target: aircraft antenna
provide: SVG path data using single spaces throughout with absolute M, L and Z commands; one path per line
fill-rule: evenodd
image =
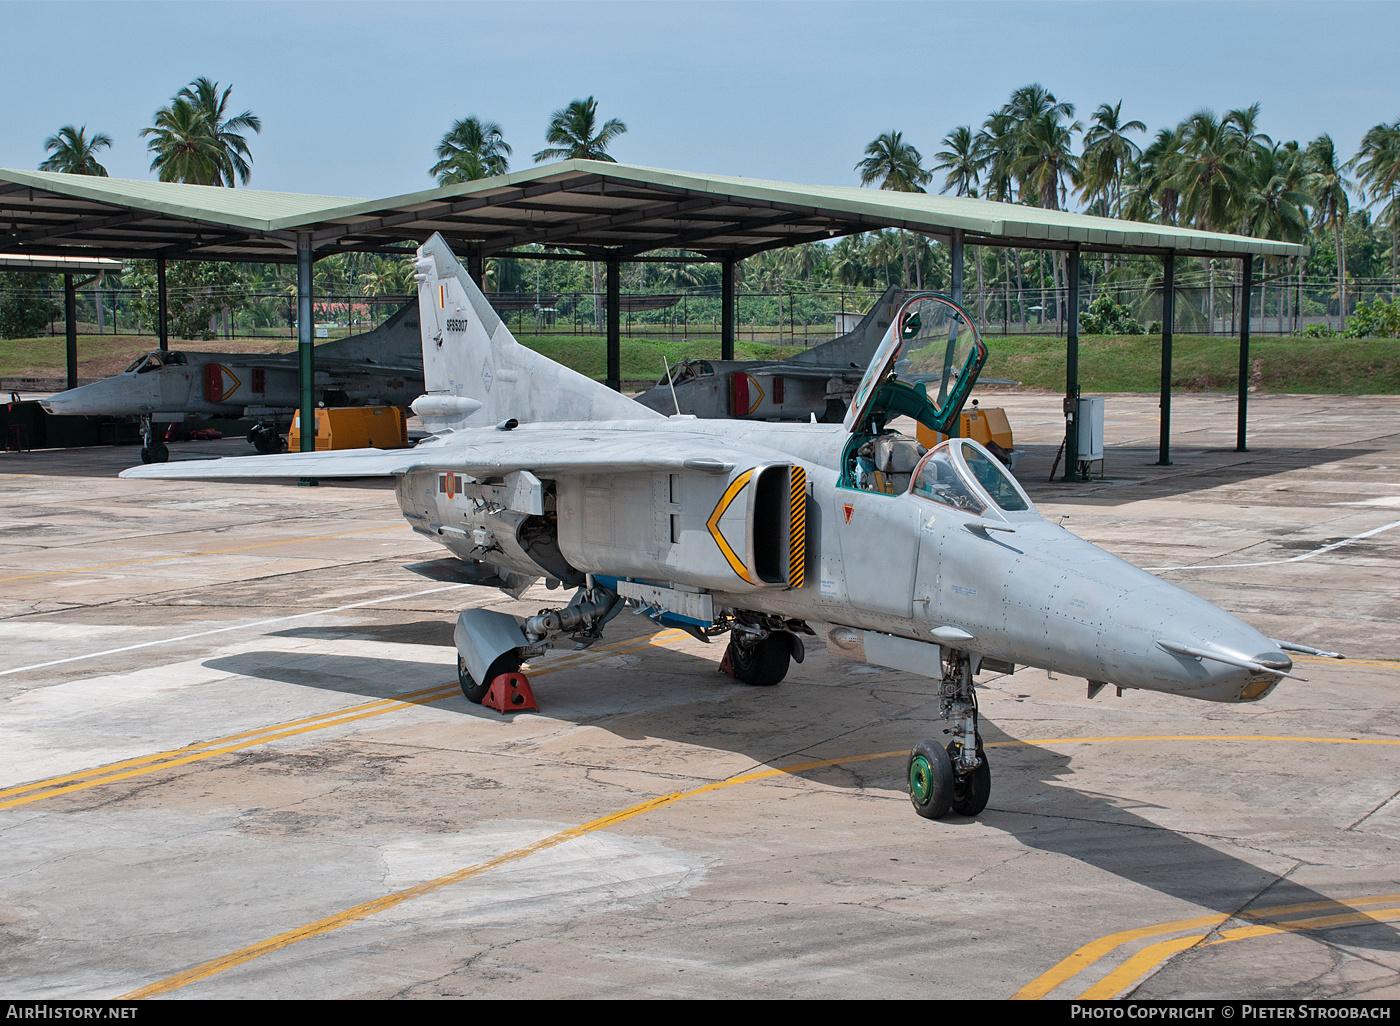
M 674 384 L 668 360 L 663 353 L 663 363 L 666 369 L 666 376 L 675 407 L 677 416 L 681 413 L 674 389 Z

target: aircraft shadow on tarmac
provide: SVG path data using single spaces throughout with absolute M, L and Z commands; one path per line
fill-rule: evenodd
M 1204 488 L 1255 482 L 1277 475 L 1385 452 L 1379 448 L 1333 448 L 1259 447 L 1240 454 L 1229 448 L 1181 448 L 1173 451 L 1173 466 L 1157 467 L 1158 448 L 1118 447 L 1106 448 L 1106 462 L 1094 465 L 1091 482 L 1060 482 L 1065 470 L 1063 459 L 1057 469 L 1054 483 L 1047 481 L 1056 451 L 1056 446 L 1028 446 L 1016 467 L 1015 476 L 1034 501 L 1072 504 L 1090 502 L 1096 505 L 1112 505 L 1197 492 Z M 1101 469 L 1106 480 L 1098 481 Z
M 750 688 L 717 673 L 717 662 L 672 649 L 652 648 L 631 654 L 632 663 L 581 679 L 583 669 L 542 675 L 531 681 L 543 712 L 552 718 L 600 728 L 630 740 L 657 739 L 739 754 L 760 764 L 778 764 L 852 754 L 904 749 L 923 738 L 941 737 L 936 682 L 888 671 L 850 673 L 847 686 L 803 682 L 803 667 L 795 665 L 786 680 L 776 688 Z M 1278 905 L 1324 902 L 1308 916 L 1354 912 L 1329 897 L 1139 815 L 1126 800 L 1072 786 L 1072 756 L 1033 744 L 991 749 L 994 786 L 991 805 L 977 819 L 985 826 L 1008 833 L 1028 848 L 1064 856 L 1130 883 L 1228 915 Z M 442 664 L 362 656 L 256 651 L 209 660 L 203 665 L 236 674 L 377 699 L 450 682 L 454 673 Z M 421 622 L 394 625 L 293 629 L 281 635 L 451 645 L 451 623 Z M 903 758 L 817 768 L 795 774 L 827 786 L 906 790 Z M 1400 931 L 1379 923 L 1346 930 L 1342 940 L 1350 947 L 1400 952 Z M 433 706 L 497 723 L 503 716 L 455 696 Z M 980 730 L 985 743 L 1017 740 L 984 716 Z M 889 719 L 872 725 L 871 708 L 889 710 Z M 871 695 L 871 702 L 852 702 L 850 687 Z M 940 823 L 952 827 L 973 822 L 952 814 Z M 743 703 L 744 708 L 716 712 L 719 701 Z M 1140 760 L 1141 754 L 1124 749 L 1122 758 Z M 1376 886 L 1393 890 L 1395 884 L 1377 879 Z M 845 735 L 846 741 L 837 748 L 831 738 Z M 808 660 L 831 658 L 815 651 Z M 1161 759 L 1180 757 L 1164 750 Z

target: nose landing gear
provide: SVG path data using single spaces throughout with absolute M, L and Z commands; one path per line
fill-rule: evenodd
M 965 816 L 976 816 L 984 810 L 989 800 L 991 785 L 990 770 L 977 729 L 978 712 L 969 656 L 964 652 L 950 651 L 945 658 L 940 686 L 940 712 L 947 725 L 945 732 L 954 735 L 946 748 L 930 740 L 919 742 L 911 751 L 907 765 L 911 801 L 917 813 L 926 818 L 937 819 L 953 811 Z
M 143 464 L 168 462 L 169 458 L 169 451 L 167 447 L 156 435 L 151 416 L 142 416 L 141 421 L 141 429 L 142 445 L 141 456 Z

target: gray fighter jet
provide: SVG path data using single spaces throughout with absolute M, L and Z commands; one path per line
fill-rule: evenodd
M 133 468 L 124 477 L 227 478 L 395 476 L 401 510 L 415 530 L 450 550 L 449 576 L 518 595 L 536 580 L 574 590 L 567 602 L 520 621 L 504 612 L 473 608 L 460 614 L 455 631 L 460 682 L 466 697 L 480 702 L 491 682 L 559 643 L 591 645 L 624 607 L 703 639 L 729 634 L 724 666 L 749 685 L 777 685 L 818 635 L 835 655 L 936 678 L 951 741 L 918 743 L 908 761 L 911 797 L 920 815 L 979 814 L 990 794 L 990 769 L 978 733 L 975 675 L 1025 664 L 1088 679 L 1091 693 L 1107 684 L 1229 703 L 1260 700 L 1293 669 L 1287 651 L 1318 651 L 1268 638 L 1233 616 L 1045 521 L 1015 479 L 981 445 L 956 437 L 926 452 L 887 426 L 899 414 L 944 431 L 966 399 L 987 352 L 966 312 L 938 294 L 913 295 L 896 312 L 841 425 L 784 424 L 662 416 L 520 346 L 437 235 L 420 248 L 417 263 L 427 393 L 412 405 L 435 435 L 412 450 L 268 455 Z
M 258 421 L 248 439 L 260 453 L 280 452 L 283 433 L 300 401 L 297 354 L 219 353 L 184 351 L 154 351 L 133 362 L 122 374 L 53 395 L 40 403 L 49 414 L 133 416 L 142 419 L 143 463 L 164 462 L 169 456 L 155 425 L 218 418 L 252 418 Z M 328 406 L 367 405 L 407 406 L 424 388 L 417 306 L 409 303 L 386 322 L 370 332 L 322 344 L 316 348 L 315 385 L 320 402 Z
M 663 414 L 680 413 L 706 418 L 807 421 L 814 417 L 821 423 L 838 423 L 844 415 L 849 401 L 906 293 L 890 285 L 850 332 L 779 361 L 737 361 L 686 359 L 674 367 L 654 387 L 636 397 L 638 403 Z

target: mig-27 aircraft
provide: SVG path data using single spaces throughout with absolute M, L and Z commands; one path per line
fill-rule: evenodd
M 141 418 L 144 463 L 165 462 L 169 454 L 154 425 L 214 418 L 251 418 L 258 421 L 248 439 L 261 453 L 280 452 L 282 436 L 300 402 L 298 354 L 214 353 L 187 351 L 153 351 L 135 361 L 121 374 L 59 393 L 39 402 L 48 414 L 134 416 Z M 407 304 L 375 330 L 318 345 L 315 354 L 315 388 L 317 401 L 329 406 L 366 405 L 406 406 L 424 391 L 418 313 L 415 304 Z
M 562 640 L 588 646 L 625 606 L 703 639 L 729 634 L 724 666 L 749 685 L 777 685 L 819 631 L 833 654 L 936 678 L 950 743 L 920 742 L 908 760 L 911 800 L 924 817 L 980 813 L 990 795 L 991 772 L 979 736 L 974 675 L 1025 664 L 1088 679 L 1091 693 L 1109 684 L 1222 702 L 1261 700 L 1293 668 L 1287 651 L 1318 651 L 1268 638 L 1227 612 L 1086 542 L 1042 518 L 1018 482 L 980 444 L 955 437 L 927 451 L 887 427 L 900 414 L 943 432 L 958 414 L 987 352 L 966 312 L 941 295 L 915 294 L 898 308 L 840 426 L 664 417 L 519 345 L 438 235 L 418 250 L 419 311 L 427 392 L 412 405 L 434 436 L 411 450 L 266 455 L 133 468 L 122 477 L 227 478 L 395 476 L 398 502 L 412 527 L 457 557 L 456 579 L 499 588 L 516 597 L 539 579 L 574 590 L 569 601 L 523 620 L 487 608 L 462 611 L 454 629 L 461 686 L 468 699 L 481 702 L 491 682 Z

